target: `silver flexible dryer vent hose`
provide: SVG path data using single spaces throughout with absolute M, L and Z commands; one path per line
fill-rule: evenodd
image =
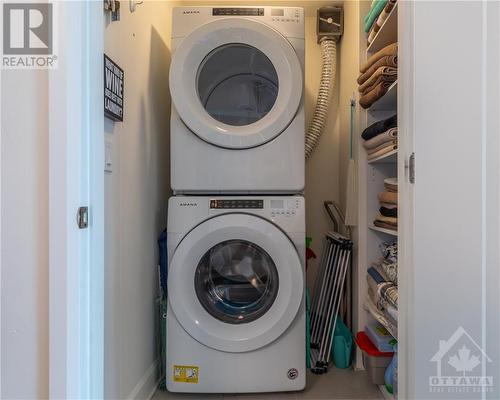
M 322 59 L 322 68 L 320 84 L 314 114 L 307 131 L 305 141 L 305 154 L 306 160 L 309 159 L 323 132 L 328 116 L 332 92 L 335 85 L 336 69 L 336 41 L 326 38 L 321 41 Z

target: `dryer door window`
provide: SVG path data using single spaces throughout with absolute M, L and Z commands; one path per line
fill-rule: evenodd
M 288 127 L 295 117 L 301 103 L 303 91 L 303 72 L 301 63 L 294 48 L 287 39 L 274 29 L 258 21 L 238 18 L 218 20 L 204 24 L 183 39 L 176 48 L 172 60 L 169 79 L 173 105 L 185 125 L 202 140 L 216 146 L 229 149 L 245 149 L 260 146 L 276 138 Z
M 275 103 L 278 93 L 278 76 L 272 63 L 264 53 L 252 46 L 241 44 L 228 44 L 220 47 L 212 51 L 205 59 L 199 69 L 197 82 L 199 98 L 206 111 L 216 120 L 232 126 L 242 126 L 254 123 L 269 113 Z
M 256 320 L 267 312 L 272 305 L 277 295 L 279 287 L 278 273 L 274 262 L 267 252 L 255 244 L 244 240 L 229 240 L 218 244 L 207 251 L 198 265 L 195 275 L 195 289 L 198 299 L 207 312 L 219 320 L 233 324 L 247 323 Z

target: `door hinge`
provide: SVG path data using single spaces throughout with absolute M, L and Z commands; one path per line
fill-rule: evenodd
M 104 6 L 104 10 L 107 11 L 111 14 L 111 20 L 114 21 L 119 21 L 120 19 L 120 1 L 118 0 L 103 0 Z
M 88 208 L 87 206 L 83 206 L 78 208 L 77 219 L 77 224 L 79 229 L 86 229 L 88 226 Z
M 412 153 L 409 158 L 409 182 L 413 184 L 415 183 L 415 153 Z

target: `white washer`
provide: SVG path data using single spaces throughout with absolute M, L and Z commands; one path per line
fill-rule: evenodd
M 170 87 L 172 98 L 171 133 L 171 184 L 175 194 L 220 193 L 297 193 L 303 190 L 305 165 L 304 152 L 305 131 L 303 87 L 304 75 L 304 12 L 302 8 L 282 7 L 182 7 L 173 9 L 172 49 L 173 55 L 170 72 Z
M 168 241 L 169 257 L 166 372 L 168 390 L 175 392 L 234 393 L 286 391 L 302 390 L 305 386 L 306 365 L 305 304 L 305 210 L 303 196 L 270 197 L 187 197 L 179 196 L 169 200 Z

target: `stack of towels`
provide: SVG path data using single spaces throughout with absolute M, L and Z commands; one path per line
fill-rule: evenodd
M 378 195 L 380 206 L 379 211 L 374 221 L 374 225 L 378 227 L 397 231 L 398 225 L 398 187 L 397 178 L 388 178 L 384 180 L 384 186 L 385 190 Z
M 358 89 L 361 94 L 359 104 L 366 109 L 368 108 L 385 94 L 389 88 L 397 79 L 397 62 L 398 44 L 394 43 L 385 47 L 374 54 L 360 67 L 360 75 L 357 80 L 359 87 Z
M 397 135 L 398 131 L 397 126 L 397 114 L 383 120 L 379 121 L 369 126 L 362 132 L 361 136 L 364 140 L 363 145 L 367 152 L 367 159 L 370 161 L 383 156 L 398 148 L 398 144 Z
M 383 242 L 380 246 L 382 257 L 371 265 L 367 272 L 368 292 L 367 307 L 377 319 L 380 322 L 390 331 L 392 335 L 397 335 L 398 307 L 398 288 L 397 284 L 398 256 L 398 248 L 396 242 Z
M 368 36 L 368 45 L 372 42 L 378 32 L 388 17 L 395 5 L 398 0 L 374 0 L 371 5 L 369 13 L 365 16 L 364 21 L 364 29 Z

